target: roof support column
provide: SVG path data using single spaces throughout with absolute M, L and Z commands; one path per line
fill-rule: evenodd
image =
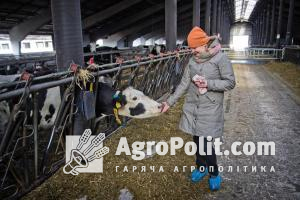
M 253 44 L 254 45 L 258 44 L 257 43 L 257 39 L 258 25 L 257 27 L 258 22 L 257 17 L 256 17 L 254 25 L 253 25 L 255 30 L 252 30 L 254 39 Z
M 219 2 L 221 3 L 221 15 L 220 13 L 221 16 L 220 21 L 221 19 L 220 24 L 220 33 L 222 40 L 223 43 L 224 31 L 224 6 L 223 1 Z
M 200 27 L 200 7 L 201 1 L 199 0 L 193 0 L 193 27 L 196 26 Z
M 211 21 L 211 0 L 206 0 L 206 4 L 205 15 L 205 32 L 208 34 L 206 35 L 210 35 L 211 29 L 210 25 Z
M 68 69 L 71 62 L 74 61 L 76 64 L 83 65 L 83 41 L 81 21 L 80 0 L 51 0 L 52 12 L 52 16 L 54 36 L 54 40 L 56 48 L 56 59 L 57 63 L 58 71 L 63 71 Z
M 166 46 L 167 50 L 172 51 L 176 49 L 177 33 L 177 0 L 165 0 L 165 30 L 166 42 Z
M 226 18 L 226 44 L 229 44 L 230 36 L 230 24 L 229 11 L 228 14 Z
M 258 43 L 259 29 L 259 16 L 256 16 L 256 22 L 255 27 L 256 25 L 255 36 L 255 45 L 259 44 Z
M 217 11 L 218 7 L 217 6 L 218 0 L 213 0 L 213 11 L 212 26 L 212 34 L 215 35 L 217 34 Z
M 267 10 L 266 16 L 267 16 L 265 21 L 266 25 L 266 30 L 265 34 L 266 34 L 265 38 L 264 43 L 265 46 L 269 44 L 270 32 L 270 4 L 268 1 Z
M 221 29 L 221 18 L 222 20 L 221 15 L 222 14 L 221 11 L 222 13 L 221 8 L 222 3 L 220 0 L 218 3 L 218 18 L 217 22 L 218 20 L 217 25 L 217 32 L 220 33 Z
M 257 26 L 257 20 L 255 20 L 253 25 L 252 28 L 252 39 L 251 44 L 252 46 L 256 44 L 256 40 Z
M 274 37 L 275 23 L 275 14 L 276 4 L 275 0 L 272 0 L 272 15 L 271 22 L 270 37 L 269 44 L 273 45 L 274 41 Z
M 21 43 L 22 42 L 18 41 L 11 40 L 10 43 L 11 41 L 12 52 L 14 56 L 20 56 L 21 54 Z
M 267 5 L 267 9 L 265 22 L 266 24 L 266 28 L 265 35 L 264 46 L 267 46 L 269 44 L 270 32 L 270 4 L 268 0 Z
M 263 47 L 265 45 L 264 41 L 265 43 L 266 33 L 267 22 L 266 15 L 266 11 L 264 8 L 263 13 L 262 18 L 263 16 L 262 21 L 262 28 L 263 26 L 262 31 L 262 36 L 261 40 L 262 38 L 261 43 Z
M 259 42 L 261 47 L 263 45 L 264 31 L 264 14 L 262 11 L 260 18 L 260 40 L 259 38 L 260 41 Z
M 52 19 L 53 25 L 54 38 L 56 49 L 56 60 L 58 71 L 63 71 L 67 70 L 72 62 L 83 66 L 84 62 L 83 55 L 83 39 L 82 32 L 81 17 L 80 0 L 51 0 Z M 80 135 L 83 133 L 84 129 L 89 127 L 89 122 L 85 120 L 84 116 L 81 112 L 77 112 L 74 118 L 73 135 Z M 77 102 L 79 97 L 79 90 L 80 89 L 76 88 L 75 93 L 75 102 Z
M 229 28 L 229 20 L 228 13 L 229 15 L 228 9 L 227 11 L 225 6 L 224 9 L 225 7 L 224 18 L 224 44 L 228 44 L 228 39 L 229 33 L 228 35 L 229 30 L 228 32 Z
M 281 31 L 282 21 L 283 5 L 284 1 L 282 0 L 280 0 L 279 12 L 278 21 L 277 28 L 276 43 L 276 47 L 279 48 L 280 46 Z
M 256 23 L 256 29 L 255 33 L 256 31 L 255 36 L 255 45 L 258 45 L 259 31 L 259 19 L 257 16 Z
M 258 23 L 257 24 L 258 29 L 257 32 L 258 30 L 257 35 L 257 43 L 255 43 L 259 46 L 260 45 L 260 41 L 261 27 L 261 18 L 260 20 L 261 15 L 260 17 L 261 14 L 258 14 L 257 19 Z
M 289 7 L 289 13 L 288 20 L 287 29 L 285 43 L 286 45 L 290 45 L 291 43 L 291 37 L 292 25 L 293 21 L 294 5 L 294 0 L 290 0 Z

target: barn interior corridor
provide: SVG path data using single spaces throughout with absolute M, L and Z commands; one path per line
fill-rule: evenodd
M 76 200 L 107 199 L 130 200 L 221 199 L 300 199 L 300 4 L 299 0 L 96 0 L 6 0 L 0 2 L 0 199 Z M 200 155 L 196 150 L 211 145 L 210 136 L 215 141 L 222 136 L 221 155 Z M 202 145 L 196 142 L 202 135 L 207 143 Z M 216 168 L 220 173 L 212 172 L 210 168 Z

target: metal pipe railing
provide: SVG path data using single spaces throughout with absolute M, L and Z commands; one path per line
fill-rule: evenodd
M 51 73 L 51 74 L 38 77 L 34 77 L 32 81 L 34 82 L 38 81 L 42 81 L 48 79 L 56 79 L 69 75 L 73 73 L 72 71 L 67 71 L 63 72 Z M 172 53 L 162 56 L 155 56 L 151 58 L 149 57 L 141 57 L 139 61 L 144 61 L 144 62 L 148 61 L 152 61 L 156 59 L 159 59 L 164 58 L 167 56 L 176 56 L 177 53 Z M 12 87 L 17 85 L 24 84 L 27 82 L 25 81 L 13 81 L 15 82 L 7 83 L 0 83 L 0 89 L 3 89 L 8 87 Z M 112 68 L 117 67 L 121 64 L 117 63 L 107 63 L 109 64 L 105 64 L 99 65 L 98 64 L 97 69 Z M 131 60 L 127 60 L 121 63 L 124 65 L 131 63 L 135 63 L 138 61 L 135 59 Z M 189 54 L 190 51 L 188 50 L 183 50 L 185 51 L 181 51 L 180 54 Z M 107 73 L 115 71 L 115 70 L 111 71 L 106 71 Z M 1 96 L 0 99 L 1 101 Z

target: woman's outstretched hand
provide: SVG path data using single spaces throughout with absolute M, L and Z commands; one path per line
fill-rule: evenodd
M 167 102 L 162 102 L 162 107 L 161 112 L 163 113 L 167 112 L 167 111 L 170 107 Z

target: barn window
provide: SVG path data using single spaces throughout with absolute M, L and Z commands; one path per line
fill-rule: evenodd
M 46 41 L 45 43 L 45 47 L 48 48 L 52 48 L 52 41 Z
M 44 48 L 44 42 L 36 42 L 37 49 L 38 48 Z
M 30 49 L 30 43 L 28 42 L 24 43 L 26 42 L 23 43 L 23 48 L 28 49 Z
M 96 41 L 96 45 L 100 46 L 104 46 L 104 42 L 103 39 L 99 39 Z
M 8 43 L 4 43 L 3 45 L 2 43 L 2 49 L 9 49 L 9 44 Z

